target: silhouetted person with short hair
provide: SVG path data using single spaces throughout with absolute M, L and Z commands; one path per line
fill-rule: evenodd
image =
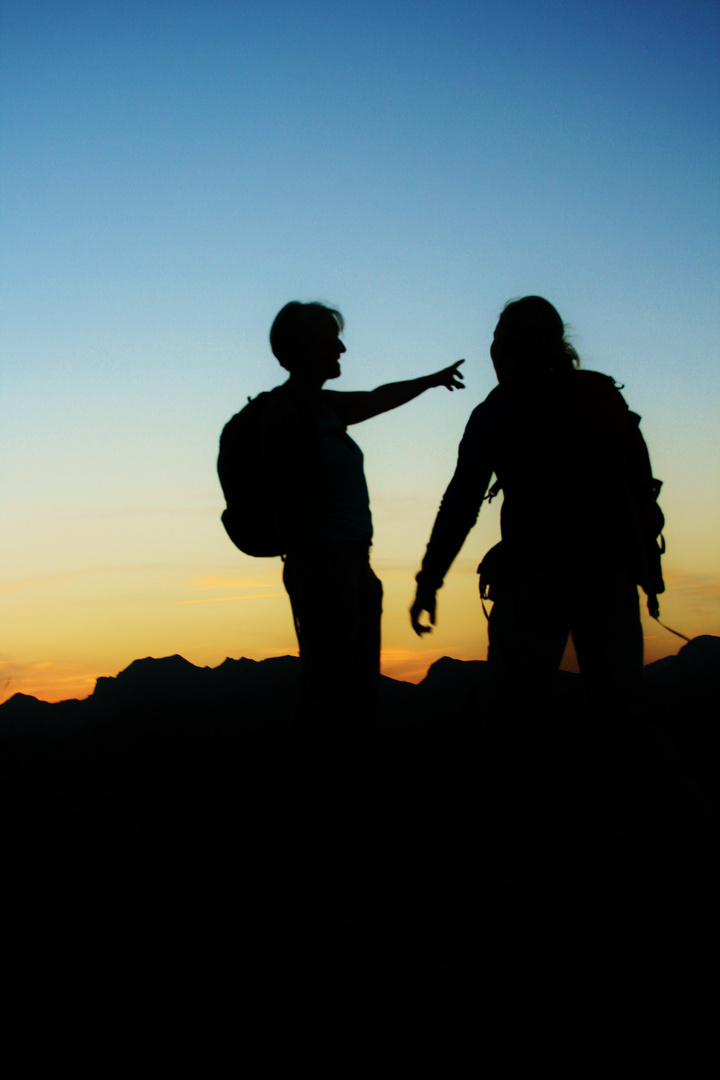
M 306 767 L 309 771 L 335 770 L 339 784 L 351 789 L 365 771 L 365 734 L 373 714 L 379 675 L 382 586 L 368 562 L 373 532 L 362 452 L 345 428 L 405 404 L 430 388 L 443 386 L 450 390 L 464 387 L 457 363 L 426 377 L 384 385 L 370 392 L 341 392 L 324 389 L 325 383 L 341 376 L 340 357 L 346 350 L 339 336 L 344 326 L 340 312 L 321 304 L 292 301 L 279 312 L 270 331 L 271 350 L 290 376 L 270 399 L 261 422 L 261 442 L 265 481 L 285 554 L 284 581 L 291 602 L 302 663 L 300 715 Z

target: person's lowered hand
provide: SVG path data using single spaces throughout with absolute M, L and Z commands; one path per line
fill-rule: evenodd
M 436 597 L 435 593 L 424 592 L 418 588 L 415 600 L 410 610 L 410 614 L 412 626 L 416 634 L 420 637 L 432 630 L 436 620 Z M 429 616 L 431 625 L 424 625 L 420 620 L 423 612 L 427 612 Z

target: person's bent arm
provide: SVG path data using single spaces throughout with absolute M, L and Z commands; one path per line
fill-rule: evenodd
M 443 497 L 433 528 L 421 569 L 416 578 L 417 586 L 416 596 L 410 612 L 413 629 L 419 637 L 430 631 L 436 620 L 436 592 L 442 586 L 444 578 L 461 549 L 468 534 L 476 522 L 483 499 L 492 475 L 492 467 L 487 468 L 469 477 L 459 462 L 455 474 Z M 420 623 L 422 612 L 427 612 L 430 618 L 430 626 Z
M 415 379 L 386 384 L 368 392 L 348 392 L 324 390 L 323 394 L 341 419 L 347 425 L 355 424 L 396 408 L 414 399 L 429 389 L 442 386 L 451 391 L 455 389 L 464 389 L 463 377 L 459 369 L 465 361 L 461 360 L 456 363 L 435 373 Z
M 461 549 L 468 534 L 475 524 L 493 472 L 492 459 L 490 450 L 492 433 L 499 413 L 485 404 L 474 410 L 459 449 L 457 467 L 443 497 L 433 528 L 421 569 L 416 578 L 417 590 L 410 612 L 412 626 L 418 637 L 430 631 L 436 620 L 436 592 L 442 586 L 444 578 Z M 430 626 L 420 621 L 424 611 L 430 616 Z

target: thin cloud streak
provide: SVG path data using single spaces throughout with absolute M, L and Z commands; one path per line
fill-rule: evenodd
M 161 571 L 166 572 L 170 569 L 179 569 L 165 564 L 159 564 L 121 565 L 108 565 L 78 570 L 60 572 L 21 580 L 0 585 L 0 593 L 7 593 L 21 591 L 26 589 L 56 587 L 70 581 L 99 575 L 137 573 L 152 571 Z
M 216 507 L 178 507 L 174 508 L 148 507 L 146 508 L 130 508 L 100 511 L 91 514 L 79 515 L 80 520 L 95 520 L 109 518 L 142 515 L 153 515 L 212 514 L 218 513 Z
M 234 588 L 236 587 L 266 589 L 275 587 L 275 582 L 266 581 L 245 577 L 238 577 L 222 575 L 208 575 L 195 579 L 192 583 L 192 588 L 203 589 Z
M 178 605 L 182 605 L 203 604 L 228 602 L 242 600 L 266 600 L 284 596 L 286 594 L 278 592 L 261 595 L 230 596 L 222 597 L 215 597 L 192 600 L 173 601 L 173 606 Z

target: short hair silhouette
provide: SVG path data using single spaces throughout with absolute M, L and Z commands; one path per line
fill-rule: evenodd
M 579 367 L 579 357 L 575 349 L 566 338 L 566 327 L 559 313 L 551 303 L 539 296 L 529 296 L 507 302 L 499 318 L 490 352 L 496 367 L 506 359 L 512 360 L 514 366 L 527 372 L 536 371 L 564 370 Z
M 339 331 L 343 331 L 344 323 L 342 315 L 338 310 L 318 302 L 302 303 L 298 301 L 291 301 L 282 308 L 273 322 L 270 332 L 270 343 L 273 354 L 284 368 L 290 372 L 293 365 L 303 354 L 311 342 L 317 323 L 329 315 L 334 319 Z

